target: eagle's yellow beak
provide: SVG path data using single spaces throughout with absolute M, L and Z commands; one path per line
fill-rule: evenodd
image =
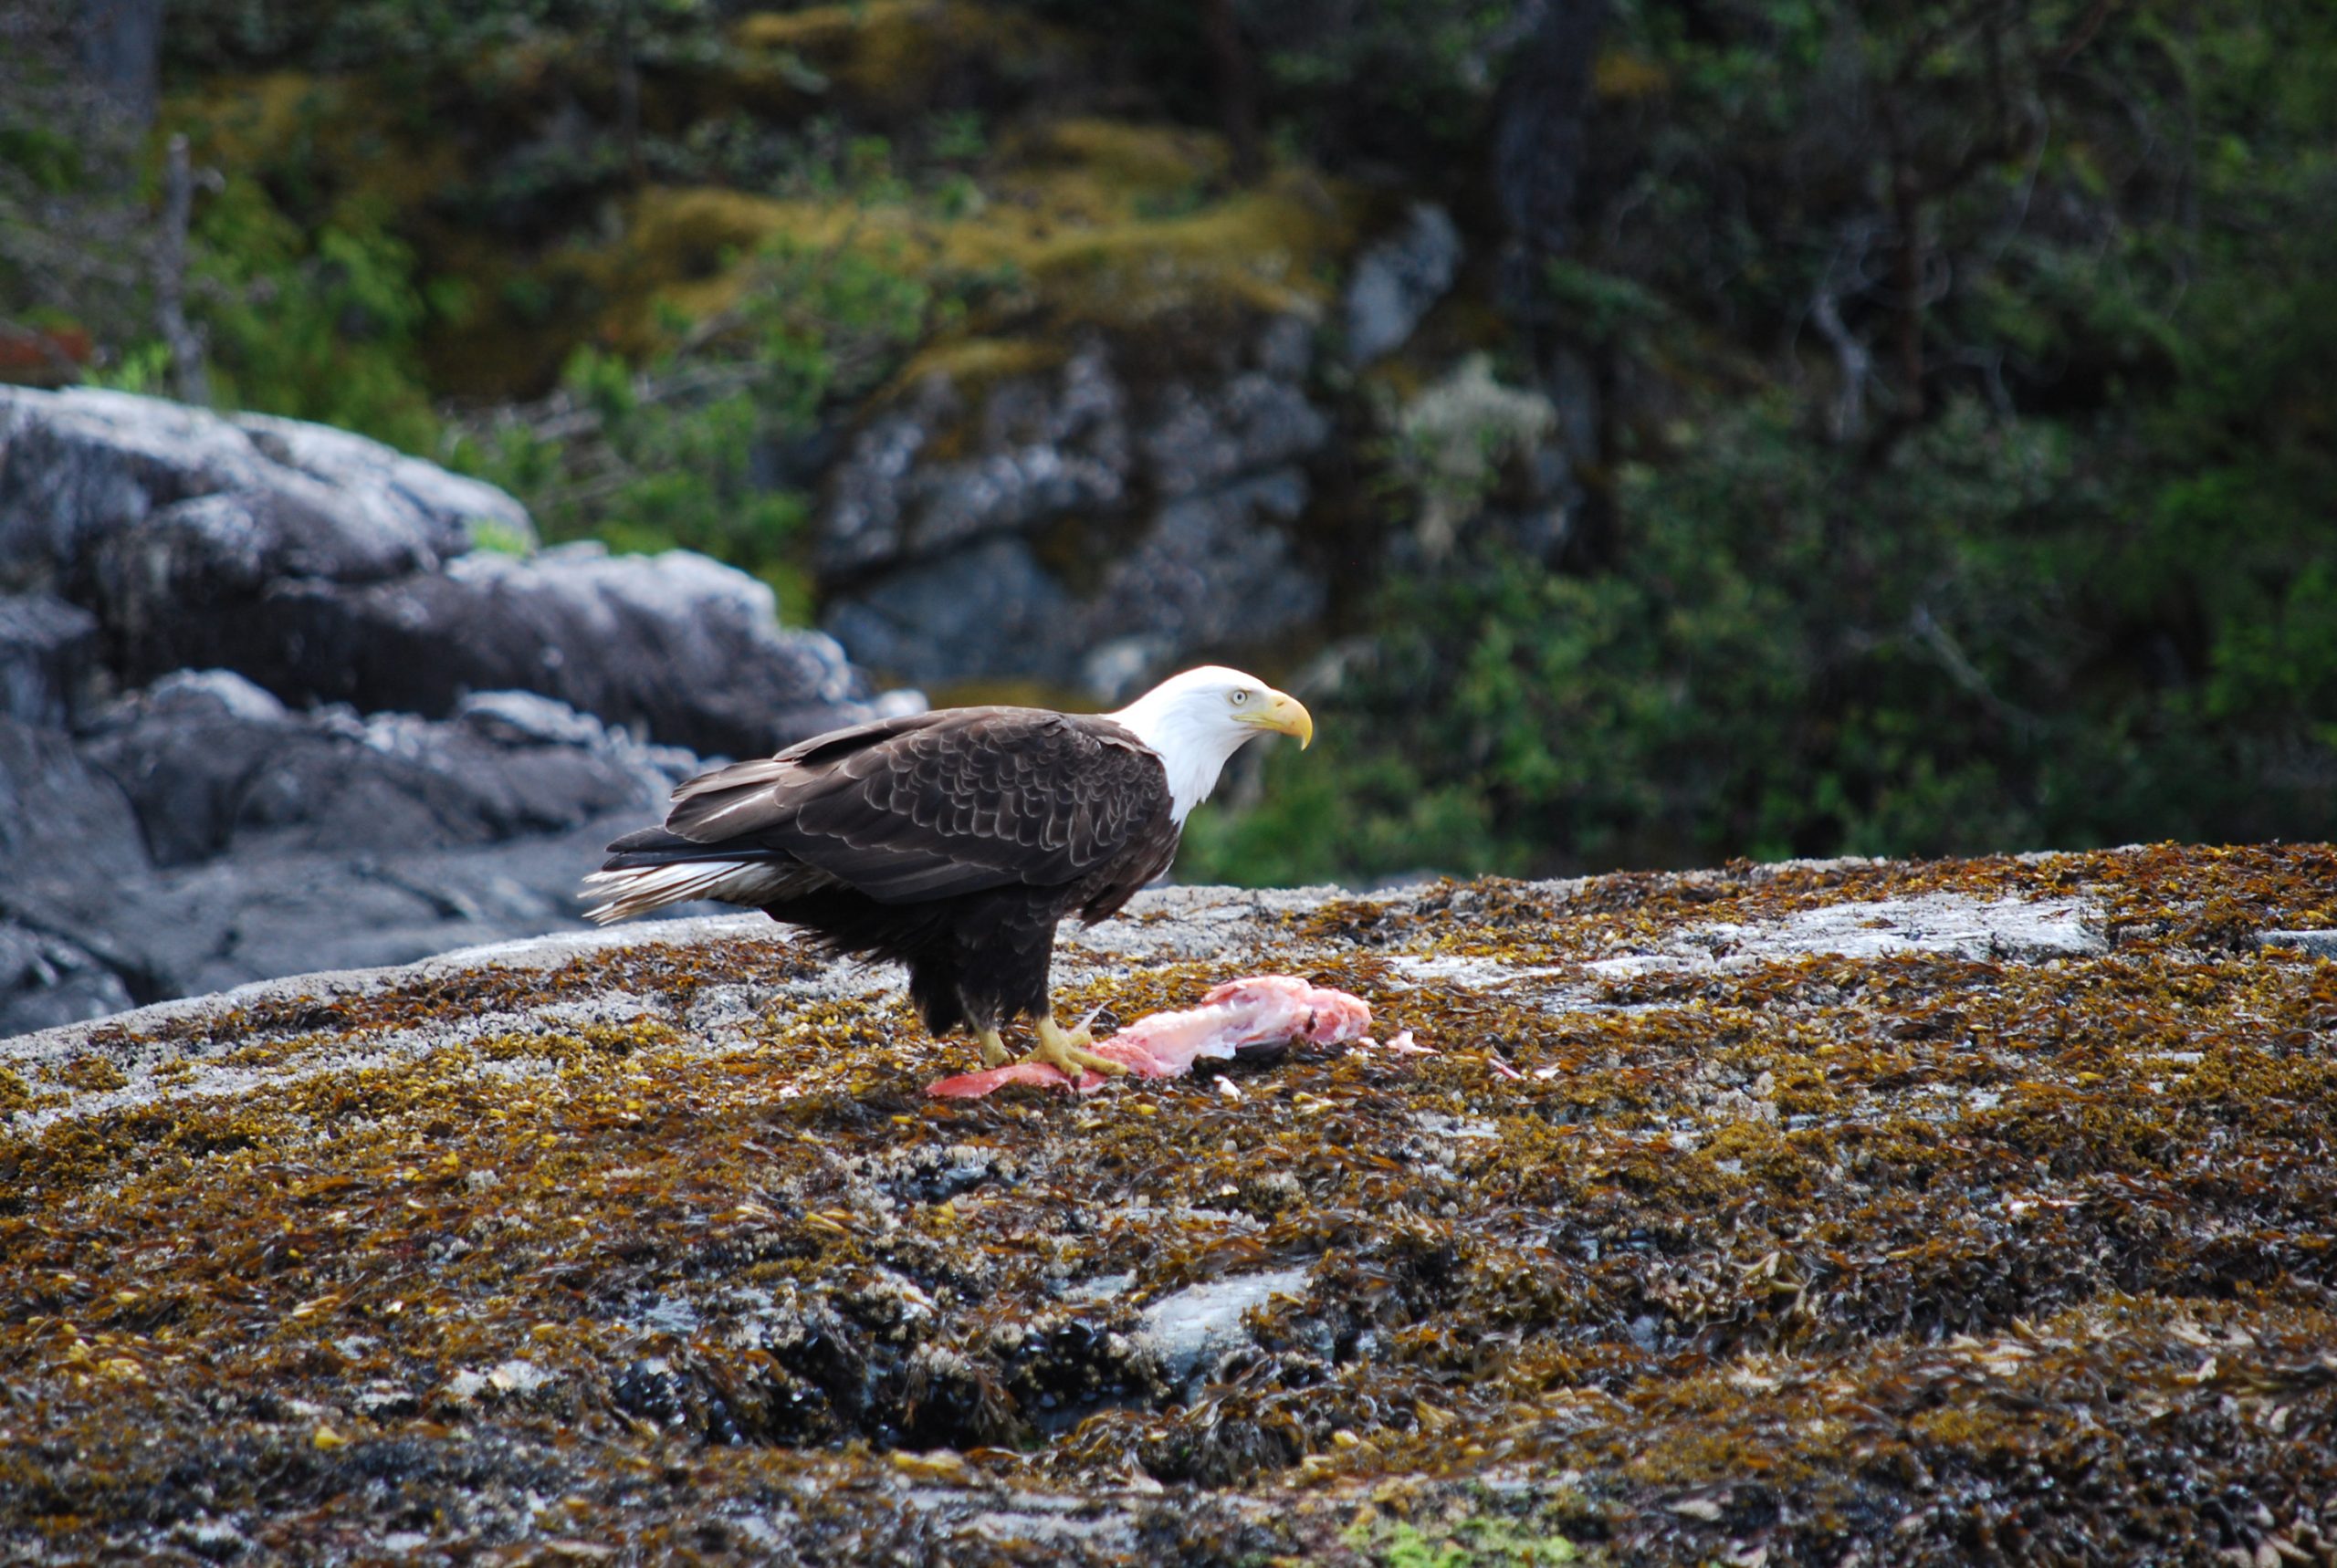
M 1314 729 L 1311 716 L 1304 705 L 1285 693 L 1269 689 L 1264 706 L 1247 716 L 1246 722 L 1256 728 L 1284 734 L 1297 738 L 1303 750 L 1311 744 Z

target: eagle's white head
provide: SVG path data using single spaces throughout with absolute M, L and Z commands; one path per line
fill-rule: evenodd
M 1172 795 L 1174 819 L 1180 827 L 1188 813 L 1211 792 L 1226 760 L 1247 741 L 1265 731 L 1294 736 L 1303 747 L 1311 743 L 1314 725 L 1305 707 L 1295 699 L 1238 670 L 1212 665 L 1188 670 L 1168 678 L 1125 707 L 1105 716 L 1130 730 L 1163 758 Z

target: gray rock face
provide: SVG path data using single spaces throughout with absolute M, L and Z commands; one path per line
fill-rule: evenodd
M 587 545 L 522 557 L 471 551 L 477 531 L 525 548 L 533 531 L 510 497 L 348 433 L 263 415 L 229 416 L 110 392 L 0 390 L 0 1034 L 326 964 L 374 964 L 578 925 L 573 889 L 609 838 L 655 819 L 671 785 L 701 766 L 693 751 L 642 744 L 636 734 L 716 753 L 760 753 L 824 729 L 923 706 L 914 692 L 877 695 L 827 634 L 781 630 L 765 584 L 690 552 L 619 559 Z
M 1325 583 L 1293 539 L 1309 495 L 1303 462 L 1327 443 L 1332 423 L 1302 386 L 1313 351 L 1305 322 L 1282 319 L 1230 350 L 1215 371 L 1131 392 L 1105 345 L 1090 343 L 1053 376 L 1012 378 L 987 390 L 977 408 L 938 379 L 865 427 L 835 475 L 822 521 L 821 561 L 847 590 L 830 602 L 823 623 L 870 665 L 928 685 L 1001 675 L 1078 686 L 1106 698 L 1205 652 L 1274 637 L 1320 612 Z M 1076 582 L 1050 564 L 1062 559 L 1109 563 L 1095 579 Z
M 0 882 L 0 901 L 10 914 L 20 914 L 44 892 L 126 880 L 142 871 L 146 859 L 134 811 L 114 780 L 82 757 L 61 732 L 0 718 L 0 864 L 7 873 Z
M 691 753 L 642 746 L 591 716 L 529 692 L 496 692 L 467 698 L 447 722 L 332 708 L 297 711 L 232 672 L 175 674 L 98 716 L 80 747 L 58 732 L 0 720 L 0 1036 L 94 1015 L 140 1000 L 210 989 L 317 966 L 407 961 L 452 946 L 578 926 L 574 886 L 610 837 L 654 818 L 670 787 L 698 766 Z
M 100 672 L 99 622 L 88 612 L 47 594 L 0 595 L 0 716 L 34 725 L 64 727 L 84 705 Z
M 1364 251 L 1353 267 L 1344 301 L 1348 356 L 1356 364 L 1366 364 L 1395 350 L 1409 340 L 1423 317 L 1451 288 L 1462 254 L 1462 239 L 1450 215 L 1440 205 L 1416 204 L 1404 228 Z
M 273 580 L 243 617 L 217 621 L 173 644 L 175 664 L 215 664 L 238 670 L 291 703 L 334 702 L 445 717 L 473 691 L 529 689 L 666 742 L 728 755 L 757 755 L 825 729 L 922 706 L 912 693 L 880 699 L 828 635 L 781 630 L 769 587 L 732 569 L 685 550 L 651 558 L 611 557 L 598 544 L 575 544 L 525 559 L 484 554 L 462 558 L 444 570 L 358 587 L 295 578 Z
M 1288 382 L 1254 372 L 1242 375 L 1206 394 L 1179 384 L 1163 392 L 1158 416 L 1141 438 L 1153 485 L 1159 495 L 1172 500 L 1302 459 L 1320 448 L 1328 438 L 1331 422 L 1307 401 L 1301 389 Z
M 1103 593 L 1088 608 L 1082 628 L 1082 644 L 1094 647 L 1116 636 L 1142 636 L 1168 648 L 1194 649 L 1273 636 L 1320 613 L 1326 591 L 1321 580 L 1300 567 L 1285 528 L 1303 513 L 1308 492 L 1304 473 L 1294 467 L 1273 470 L 1172 501 L 1161 508 L 1138 546 L 1107 570 Z
M 99 547 L 180 501 L 230 494 L 299 540 L 309 570 L 351 580 L 431 568 L 470 549 L 473 524 L 488 520 L 523 541 L 534 536 L 525 511 L 508 495 L 348 433 L 260 415 L 226 416 L 131 393 L 77 388 L 56 392 L 0 387 L 0 582 L 23 587 L 80 583 Z
M 1073 356 L 1051 383 L 1032 379 L 1012 380 L 994 391 L 984 404 L 978 453 L 960 460 L 921 461 L 938 429 L 966 417 L 962 401 L 946 379 L 927 382 L 907 408 L 879 417 L 862 432 L 838 475 L 823 529 L 818 562 L 824 572 L 847 579 L 902 559 L 929 559 L 989 535 L 1020 532 L 1074 508 L 1110 508 L 1122 501 L 1128 469 L 1125 397 L 1099 347 L 1090 344 Z
M 297 834 L 284 842 L 164 872 L 130 935 L 148 975 L 147 996 L 198 995 L 322 966 L 362 967 L 417 960 L 458 947 L 505 942 L 581 926 L 575 893 L 581 873 L 595 866 L 608 841 L 655 818 L 638 808 L 601 814 L 564 832 L 513 838 L 488 844 L 393 852 L 299 848 Z
M 348 708 L 289 711 L 266 692 L 227 671 L 210 671 L 170 676 L 98 719 L 86 743 L 86 754 L 118 783 L 136 810 L 156 865 L 183 865 L 256 846 L 383 854 L 496 841 L 566 830 L 620 808 L 651 812 L 665 790 L 697 766 L 689 753 L 642 747 L 584 715 L 532 694 L 501 691 L 465 700 L 450 723 L 434 723 L 399 713 L 362 716 Z
M 769 589 L 742 573 L 684 551 L 642 560 L 577 546 L 526 558 L 469 551 L 478 527 L 524 547 L 534 536 L 525 511 L 506 494 L 342 431 L 262 415 L 221 416 L 154 399 L 81 390 L 53 393 L 0 388 L 0 586 L 49 591 L 95 614 L 121 684 L 136 686 L 180 668 L 232 668 L 295 706 L 334 702 L 445 718 L 472 692 L 529 689 L 668 742 L 728 754 L 754 752 L 922 700 L 904 693 L 884 708 L 829 637 L 781 629 Z M 58 702 L 31 674 L 7 677 L 32 706 L 55 712 Z M 40 663 L 41 654 L 16 654 L 0 629 L 0 670 Z
M 135 999 L 118 976 L 89 952 L 69 942 L 40 933 L 13 921 L 0 920 L 0 1036 L 33 1031 L 95 1019 L 132 1007 Z
M 142 963 L 133 949 L 114 939 L 113 925 L 134 906 L 152 876 L 134 809 L 115 781 L 78 752 L 63 733 L 0 718 L 0 917 L 89 952 L 123 977 L 126 988 L 141 1000 L 159 994 L 146 986 Z M 0 1032 L 11 1032 L 13 1020 L 0 1016 Z
M 234 668 L 291 703 L 335 702 L 445 717 L 471 692 L 526 688 L 676 744 L 728 754 L 757 753 L 873 714 L 872 693 L 828 636 L 781 630 L 770 589 L 742 573 L 687 551 L 650 558 L 612 558 L 598 545 L 569 545 L 526 559 L 490 554 L 466 555 L 439 570 L 378 579 L 304 571 L 308 516 L 282 501 L 217 496 L 178 504 L 116 537 L 100 556 L 100 601 L 124 650 L 125 674 L 136 681 L 185 666 Z
M 1062 670 L 1074 633 L 1070 596 L 1020 539 L 999 537 L 887 575 L 863 595 L 840 601 L 826 617 L 829 629 L 869 664 L 921 685 L 961 679 L 974 668 L 997 675 L 1044 678 Z M 980 664 L 969 667 L 968 650 L 980 650 Z

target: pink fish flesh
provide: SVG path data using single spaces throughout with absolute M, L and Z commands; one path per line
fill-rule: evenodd
M 1371 1023 L 1368 1005 L 1357 997 L 1288 976 L 1257 976 L 1233 980 L 1210 990 L 1197 1008 L 1150 1015 L 1091 1048 L 1099 1055 L 1125 1064 L 1133 1077 L 1163 1078 L 1185 1074 L 1197 1059 L 1228 1059 L 1242 1049 L 1292 1040 L 1321 1044 L 1349 1042 L 1362 1038 Z M 1008 1082 L 1073 1088 L 1090 1093 L 1108 1080 L 1091 1071 L 1075 1082 L 1050 1065 L 1019 1062 L 940 1080 L 927 1087 L 928 1095 L 976 1099 Z

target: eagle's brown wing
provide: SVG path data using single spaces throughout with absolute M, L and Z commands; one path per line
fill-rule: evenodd
M 967 708 L 886 720 L 813 738 L 770 758 L 745 762 L 692 779 L 676 789 L 665 831 L 699 845 L 777 852 L 804 862 L 886 904 L 900 904 L 1011 885 L 1062 886 L 1108 874 L 1115 904 L 1166 866 L 1177 838 L 1164 768 L 1158 757 L 1123 728 L 1106 720 L 1025 708 Z

